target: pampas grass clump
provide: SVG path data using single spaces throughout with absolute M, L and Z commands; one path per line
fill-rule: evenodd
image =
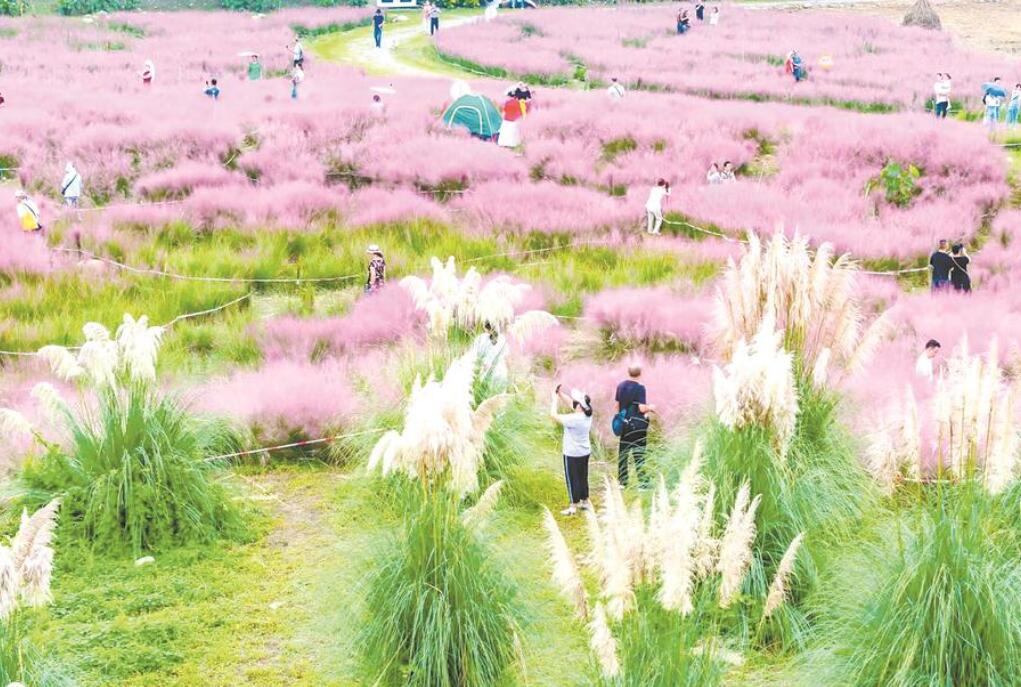
M 369 575 L 367 613 L 361 641 L 367 669 L 373 684 L 407 687 L 492 687 L 499 684 L 514 661 L 516 617 L 514 589 L 492 562 L 473 531 L 465 526 L 458 511 L 457 497 L 445 491 L 411 497 L 406 528 L 389 546 L 377 570 Z
M 86 341 L 77 352 L 50 346 L 40 351 L 60 377 L 80 384 L 80 400 L 74 404 L 65 401 L 51 385 L 39 384 L 33 393 L 50 412 L 53 425 L 63 430 L 61 439 L 53 444 L 34 432 L 45 451 L 41 458 L 26 462 L 20 480 L 28 502 L 37 503 L 62 495 L 66 524 L 81 538 L 112 549 L 127 545 L 134 553 L 188 540 L 208 540 L 240 528 L 240 518 L 225 489 L 212 478 L 216 466 L 208 457 L 237 450 L 240 443 L 237 433 L 224 424 L 191 415 L 178 399 L 162 394 L 156 385 L 156 362 L 162 330 L 148 326 L 144 317 L 136 321 L 127 314 L 114 339 L 104 327 L 93 322 L 84 327 Z

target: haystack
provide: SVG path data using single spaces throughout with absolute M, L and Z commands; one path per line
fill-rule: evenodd
M 941 23 L 938 15 L 933 8 L 928 0 L 917 0 L 905 16 L 903 22 L 904 26 L 917 26 L 928 29 L 941 30 Z

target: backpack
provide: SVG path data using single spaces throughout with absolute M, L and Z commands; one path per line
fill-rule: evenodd
M 636 403 L 632 403 L 631 406 L 620 411 L 613 416 L 611 422 L 611 428 L 614 435 L 619 437 L 631 430 L 635 416 L 631 414 L 631 408 L 636 406 Z

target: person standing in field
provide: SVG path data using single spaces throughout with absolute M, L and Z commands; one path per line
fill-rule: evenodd
M 429 11 L 430 25 L 430 35 L 433 35 L 439 31 L 440 13 L 439 5 L 433 4 Z
M 714 6 L 710 14 L 709 19 L 709 25 L 714 26 L 718 25 L 720 17 L 720 9 L 718 6 Z
M 1009 128 L 1016 128 L 1021 114 L 1021 83 L 1016 83 L 1010 97 L 1008 104 L 1006 118 L 1006 122 Z
M 373 16 L 373 27 L 375 46 L 377 48 L 382 48 L 383 28 L 385 20 L 385 17 L 381 9 L 376 9 L 376 10 Z
M 262 66 L 258 55 L 252 55 L 247 68 L 247 75 L 249 80 L 251 81 L 260 80 L 262 73 Z
M 655 412 L 655 407 L 647 402 L 645 386 L 639 382 L 642 372 L 641 366 L 636 363 L 628 367 L 628 378 L 617 386 L 615 397 L 618 413 L 621 417 L 621 428 L 618 455 L 618 479 L 621 486 L 626 486 L 629 480 L 629 459 L 633 460 L 635 473 L 640 486 L 648 486 L 648 478 L 644 469 L 646 453 L 649 422 L 648 415 Z
M 423 29 L 427 31 L 429 27 L 430 21 L 430 11 L 432 7 L 432 3 L 427 0 L 423 5 L 422 11 L 422 15 Z
M 291 94 L 292 99 L 298 99 L 298 87 L 304 80 L 304 73 L 302 67 L 299 65 L 295 65 L 292 71 L 291 78 L 292 87 Z
M 722 182 L 722 177 L 719 165 L 715 162 L 713 162 L 707 172 L 706 176 L 706 180 L 709 185 L 720 185 Z
M 958 292 L 965 293 L 970 293 L 971 289 L 971 282 L 968 267 L 970 260 L 965 251 L 963 244 L 958 242 L 953 245 L 950 257 L 952 264 L 950 275 L 950 282 L 953 289 Z
M 993 79 L 992 84 L 994 88 L 986 91 L 983 97 L 983 103 L 985 107 L 984 120 L 987 126 L 991 130 L 995 130 L 999 120 L 1002 101 L 1000 86 L 999 86 L 1001 79 L 997 77 Z
M 556 423 L 563 427 L 563 441 L 562 452 L 564 464 L 565 481 L 569 499 L 569 507 L 560 513 L 565 516 L 574 516 L 579 509 L 586 511 L 589 507 L 588 465 L 591 454 L 591 446 L 590 435 L 593 411 L 589 396 L 575 389 L 569 396 L 563 393 L 559 384 L 552 393 L 549 417 Z M 560 397 L 564 399 L 572 408 L 572 413 L 562 414 L 558 413 Z
M 515 96 L 515 90 L 507 90 L 507 98 L 502 107 L 502 120 L 497 142 L 500 147 L 514 148 L 521 144 L 521 137 L 519 121 L 523 116 L 522 102 Z
M 677 16 L 677 33 L 681 35 L 685 34 L 688 30 L 690 26 L 690 21 L 687 10 L 683 9 L 679 9 Z
M 624 86 L 618 82 L 617 77 L 612 77 L 610 86 L 608 87 L 607 92 L 613 101 L 619 101 L 623 100 L 626 92 Z
M 661 178 L 657 182 L 656 186 L 651 189 L 645 207 L 647 215 L 647 232 L 651 235 L 657 235 L 660 233 L 662 224 L 664 219 L 663 214 L 663 205 L 664 199 L 670 195 L 670 185 L 666 180 Z
M 953 262 L 949 253 L 949 243 L 945 238 L 939 241 L 937 250 L 931 254 L 929 262 L 931 270 L 931 290 L 935 292 L 943 291 L 950 287 L 950 272 L 953 266 Z
M 70 208 L 77 209 L 82 191 L 82 180 L 80 175 L 72 162 L 67 162 L 65 166 L 65 173 L 61 182 L 61 193 L 65 206 Z
M 294 67 L 303 68 L 304 58 L 304 50 L 300 39 L 295 39 L 292 48 L 292 66 Z
M 154 63 L 151 59 L 144 61 L 143 69 L 139 74 L 142 80 L 144 86 L 148 86 L 152 84 L 155 74 L 155 68 Z
M 380 290 L 385 285 L 386 279 L 386 263 L 383 253 L 378 245 L 372 244 L 367 249 L 366 253 L 371 256 L 367 270 L 367 280 L 365 286 L 365 293 L 374 293 Z
M 939 73 L 936 77 L 936 81 L 934 85 L 934 112 L 936 117 L 945 119 L 949 110 L 951 87 L 951 82 L 948 74 Z
M 930 339 L 926 344 L 923 351 L 916 360 L 915 367 L 915 372 L 916 376 L 930 383 L 935 381 L 936 374 L 935 359 L 939 353 L 942 345 L 936 339 Z
M 733 165 L 730 161 L 725 161 L 720 174 L 721 183 L 730 183 L 736 181 L 736 174 Z
M 696 18 L 699 22 L 704 21 L 705 4 L 700 0 L 695 4 L 695 10 Z
M 44 233 L 44 226 L 41 220 L 41 214 L 38 206 L 28 195 L 24 190 L 19 190 L 15 192 L 15 198 L 17 202 L 16 209 L 17 214 L 22 230 L 26 232 L 33 232 Z
M 218 86 L 218 80 L 214 78 L 206 82 L 206 89 L 204 90 L 204 94 L 209 97 L 216 101 L 220 94 L 220 90 Z

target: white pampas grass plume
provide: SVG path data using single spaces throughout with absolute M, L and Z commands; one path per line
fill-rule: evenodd
M 715 569 L 720 542 L 714 537 L 715 529 L 715 485 L 710 485 L 709 489 L 704 498 L 698 526 L 697 540 L 694 553 L 695 576 L 697 580 L 707 579 Z
M 60 420 L 68 415 L 70 411 L 68 406 L 55 387 L 48 383 L 44 382 L 35 384 L 30 394 L 40 402 L 49 420 L 54 421 Z
M 17 571 L 11 551 L 8 547 L 0 546 L 0 621 L 6 620 L 18 605 L 19 597 L 19 584 Z
M 35 607 L 45 605 L 51 601 L 50 584 L 52 573 L 54 552 L 52 546 L 52 541 L 60 499 L 55 499 L 29 517 L 23 512 L 21 525 L 12 543 L 12 557 L 19 580 L 21 596 L 28 606 Z
M 164 329 L 158 326 L 149 326 L 147 317 L 143 316 L 135 320 L 130 314 L 125 314 L 116 334 L 117 344 L 123 365 L 132 381 L 151 382 L 155 380 L 157 355 L 162 341 Z
M 10 409 L 4 408 L 0 408 L 0 436 L 8 437 L 16 435 L 31 435 L 34 431 L 30 422 L 20 412 Z
M 83 375 L 85 371 L 79 363 L 76 357 L 67 349 L 61 346 L 48 345 L 41 348 L 37 351 L 38 356 L 48 364 L 55 375 L 65 381 L 71 381 Z
M 679 612 L 683 617 L 694 611 L 691 596 L 696 565 L 693 554 L 698 538 L 698 529 L 700 518 L 697 493 L 690 489 L 680 490 L 674 510 L 666 526 L 666 531 L 663 540 L 660 564 L 661 585 L 657 597 L 660 604 L 664 609 Z
M 717 569 L 721 574 L 720 597 L 720 608 L 728 608 L 738 595 L 752 558 L 752 544 L 756 535 L 755 514 L 762 496 L 758 494 L 749 504 L 750 486 L 746 482 L 740 487 L 721 541 Z
M 797 555 L 803 539 L 804 533 L 799 533 L 790 543 L 779 564 L 768 592 L 763 612 L 763 618 L 769 618 L 772 614 L 787 599 L 787 581 L 794 569 Z
M 569 549 L 561 531 L 552 514 L 548 508 L 544 508 L 543 523 L 547 533 L 547 544 L 553 564 L 553 579 L 563 596 L 572 603 L 579 618 L 585 618 L 588 612 L 586 591 L 574 558 Z
M 475 505 L 467 509 L 463 512 L 461 517 L 464 524 L 470 526 L 480 524 L 491 514 L 495 507 L 504 484 L 504 480 L 498 480 L 490 485 L 483 493 Z
M 89 341 L 82 346 L 77 358 L 79 364 L 94 386 L 101 388 L 113 386 L 116 382 L 116 375 L 120 362 L 117 344 L 111 341 Z
M 592 618 L 589 624 L 591 635 L 590 645 L 599 663 L 602 674 L 606 677 L 611 679 L 616 677 L 620 672 L 620 666 L 617 651 L 617 644 L 608 625 L 606 613 L 601 603 L 597 604 L 594 610 Z
M 825 388 L 828 377 L 831 349 L 825 347 L 819 354 L 813 367 L 811 379 L 813 386 L 819 389 Z
M 83 334 L 87 342 L 88 341 L 110 341 L 110 333 L 108 329 L 99 323 L 93 322 L 88 322 L 83 327 Z
M 532 337 L 559 325 L 559 320 L 549 312 L 540 310 L 531 310 L 515 317 L 508 328 L 509 335 L 519 343 L 526 341 Z

